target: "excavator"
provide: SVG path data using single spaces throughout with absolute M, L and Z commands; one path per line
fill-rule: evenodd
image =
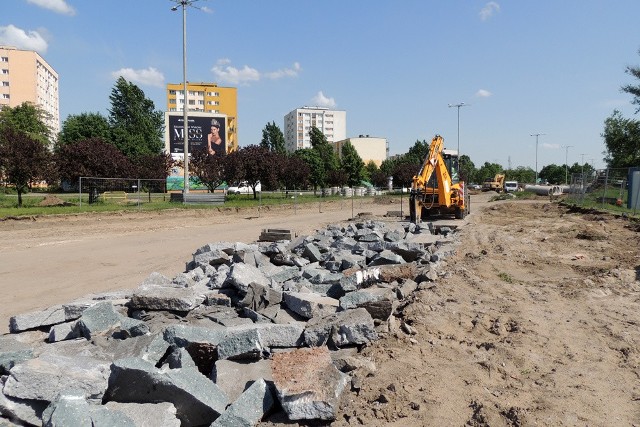
M 438 134 L 432 139 L 428 153 L 418 174 L 413 179 L 410 196 L 410 219 L 412 223 L 418 223 L 434 213 L 449 214 L 453 213 L 456 219 L 463 219 L 470 212 L 470 197 L 464 182 L 459 179 L 458 168 L 458 151 L 444 149 L 444 139 Z

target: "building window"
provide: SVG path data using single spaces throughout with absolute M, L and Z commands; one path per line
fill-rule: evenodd
M 188 103 L 190 105 L 195 105 L 195 100 L 189 100 Z
M 1 61 L 4 62 L 8 62 L 9 60 L 9 58 L 5 56 L 3 56 L 2 58 L 1 56 Z
M 7 69 L 2 69 L 2 74 L 9 74 L 9 70 Z
M 176 104 L 176 99 L 172 98 L 170 99 L 169 100 L 169 104 Z
M 8 94 L 3 94 L 3 99 L 10 99 L 10 95 Z
M 3 81 L 2 84 L 2 86 L 9 86 L 9 82 L 7 81 Z
M 198 105 L 204 105 L 204 101 L 202 100 L 198 100 Z
M 176 95 L 176 91 L 174 90 L 170 90 L 169 93 L 171 95 Z

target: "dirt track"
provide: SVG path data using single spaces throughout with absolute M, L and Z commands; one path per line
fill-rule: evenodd
M 572 213 L 560 205 L 546 201 L 482 203 L 483 194 L 472 199 L 472 212 L 459 233 L 455 255 L 446 262 L 440 279 L 427 289 L 415 294 L 415 300 L 401 310 L 401 318 L 417 332 L 410 336 L 397 330 L 362 351 L 376 363 L 375 372 L 359 371 L 360 392 L 347 392 L 336 425 L 442 426 L 447 425 L 500 426 L 550 425 L 640 426 L 640 228 L 637 223 L 603 214 Z M 273 211 L 260 213 L 212 212 L 83 216 L 0 223 L 0 288 L 4 294 L 0 315 L 5 329 L 9 315 L 66 301 L 90 292 L 133 287 L 154 270 L 172 276 L 183 269 L 193 250 L 210 241 L 255 241 L 262 228 L 291 228 L 303 234 L 328 223 L 346 220 L 352 215 L 350 203 L 325 205 L 321 214 L 317 206 L 295 216 Z M 355 206 L 355 211 L 381 214 L 401 208 L 396 204 Z

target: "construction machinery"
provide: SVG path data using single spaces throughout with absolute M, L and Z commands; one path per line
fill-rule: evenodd
M 410 219 L 412 223 L 418 223 L 432 214 L 437 213 L 441 215 L 446 214 L 452 214 L 458 219 L 463 219 L 470 211 L 470 198 L 464 182 L 459 179 L 458 166 L 458 151 L 444 149 L 444 140 L 440 135 L 436 135 L 431 142 L 428 153 L 418 174 L 413 179 L 410 197 Z
M 504 184 L 505 174 L 497 174 L 492 178 L 487 178 L 483 183 L 482 187 L 482 191 L 491 191 L 502 192 L 504 189 Z

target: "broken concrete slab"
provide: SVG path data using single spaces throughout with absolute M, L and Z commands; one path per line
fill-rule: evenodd
M 49 333 L 48 342 L 50 343 L 72 339 L 80 337 L 81 335 L 77 328 L 77 324 L 78 322 L 74 320 L 74 321 L 64 323 L 51 326 Z
M 250 284 L 255 283 L 268 287 L 271 282 L 259 268 L 243 263 L 237 263 L 232 265 L 227 278 L 227 283 L 234 287 L 243 293 L 246 293 Z
M 131 309 L 160 310 L 166 310 L 184 312 L 192 310 L 204 301 L 204 297 L 196 290 L 192 288 L 185 288 L 169 285 L 163 286 L 151 284 L 142 285 L 135 290 L 131 298 L 130 305 Z
M 291 420 L 313 419 L 326 420 L 335 420 L 339 404 L 339 398 L 349 381 L 349 376 L 341 372 L 333 365 L 328 349 L 324 346 L 310 349 L 298 349 L 288 352 L 278 353 L 273 355 L 272 370 L 273 378 L 278 398 L 283 408 Z
M 44 401 L 20 399 L 7 396 L 0 392 L 0 414 L 5 418 L 27 425 L 40 425 L 42 413 L 46 409 L 48 402 Z M 0 380 L 0 391 L 3 388 L 6 377 L 2 377 Z
M 230 405 L 227 409 L 210 427 L 216 427 L 255 426 L 269 410 L 273 407 L 275 402 L 273 392 L 264 379 L 258 379 L 236 400 Z
M 124 414 L 133 421 L 136 427 L 180 427 L 180 421 L 176 415 L 177 411 L 174 405 L 170 402 L 148 403 L 123 403 L 111 401 L 104 405 L 107 409 L 120 412 Z
M 261 378 L 272 383 L 271 360 L 267 359 L 262 359 L 251 363 L 237 361 L 225 360 L 217 360 L 211 375 L 211 379 L 225 392 L 230 401 L 234 402 L 248 387 L 252 383 Z
M 16 366 L 11 370 L 4 387 L 3 391 L 5 395 L 22 399 L 32 399 L 48 401 L 53 401 L 60 392 L 66 389 L 74 389 L 81 390 L 86 398 L 93 399 L 101 399 L 106 389 L 109 375 L 109 365 L 106 361 L 84 356 L 78 356 L 72 357 L 68 356 L 44 354 L 37 358 L 31 359 Z
M 130 318 L 119 313 L 115 310 L 110 301 L 100 302 L 86 309 L 77 321 L 77 330 L 80 335 L 90 340 L 94 335 L 113 331 L 117 328 L 127 336 L 136 336 L 143 335 L 149 332 L 148 326 L 142 321 Z
M 14 367 L 17 364 L 33 358 L 34 356 L 33 344 L 28 342 L 21 342 L 17 337 L 20 335 L 7 335 L 3 336 L 0 336 L 0 375 L 8 373 L 10 369 Z
M 373 286 L 368 288 L 362 289 L 352 292 L 346 294 L 340 298 L 340 308 L 344 310 L 361 307 L 368 303 L 383 300 L 393 301 L 397 298 L 392 289 Z
M 320 296 L 312 293 L 290 292 L 286 292 L 284 295 L 284 301 L 288 308 L 297 314 L 308 319 L 318 316 L 322 316 L 336 312 L 339 306 L 339 301 L 333 298 Z
M 357 308 L 344 311 L 322 317 L 315 317 L 308 321 L 304 333 L 305 343 L 310 346 L 320 346 L 331 344 L 338 347 L 346 345 L 364 344 L 377 339 L 377 335 L 372 317 L 364 308 Z
M 145 403 L 170 402 L 176 407 L 177 415 L 183 426 L 192 426 L 207 425 L 213 422 L 225 409 L 228 403 L 227 397 L 218 386 L 200 373 L 197 369 L 191 368 L 174 369 L 165 371 L 155 368 L 152 364 L 136 358 L 127 358 L 115 361 L 111 366 L 111 374 L 109 378 L 109 384 L 105 397 L 106 401 Z
M 9 329 L 11 333 L 16 333 L 36 328 L 62 323 L 67 320 L 64 308 L 62 305 L 57 305 L 41 310 L 39 310 L 10 317 Z
M 110 409 L 101 405 L 94 405 L 89 403 L 84 397 L 81 391 L 70 390 L 62 392 L 51 403 L 42 414 L 42 425 L 46 427 L 69 426 L 97 426 L 101 425 L 108 426 L 137 427 L 133 420 L 120 411 Z

